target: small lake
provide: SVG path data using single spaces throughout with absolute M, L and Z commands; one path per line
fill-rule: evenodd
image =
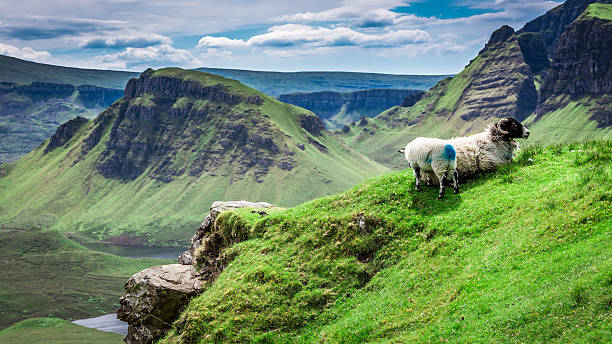
M 109 253 L 123 257 L 134 258 L 147 258 L 170 259 L 175 259 L 188 248 L 184 247 L 167 247 L 163 248 L 153 247 L 138 247 L 119 245 L 107 243 L 84 243 L 83 245 L 92 250 Z M 128 324 L 118 319 L 116 314 L 112 313 L 97 317 L 72 321 L 75 324 L 90 328 L 98 329 L 98 330 L 126 335 L 128 328 Z
M 178 259 L 181 253 L 188 249 L 188 247 L 155 247 L 133 246 L 119 245 L 110 243 L 98 242 L 90 242 L 86 243 L 80 243 L 84 246 L 92 250 L 113 254 L 119 256 L 131 258 L 147 258 L 170 259 Z
M 116 333 L 126 336 L 128 329 L 128 324 L 118 319 L 117 320 L 117 315 L 113 313 L 114 314 L 108 314 L 94 318 L 84 319 L 73 321 L 74 324 L 80 325 L 85 327 L 97 329 L 103 331 Z

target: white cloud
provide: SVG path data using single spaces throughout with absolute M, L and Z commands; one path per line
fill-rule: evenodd
M 172 39 L 165 36 L 153 33 L 149 33 L 139 34 L 136 33 L 132 34 L 123 34 L 119 36 L 112 37 L 108 37 L 108 35 L 102 36 L 88 37 L 81 40 L 79 44 L 79 48 L 92 49 L 103 48 L 120 49 L 129 47 L 138 48 L 142 48 L 155 45 L 165 44 L 169 45 L 173 43 Z
M 2 54 L 10 56 L 38 62 L 46 62 L 52 55 L 47 51 L 38 51 L 33 49 L 29 47 L 20 48 L 10 45 L 0 43 L 0 54 Z
M 161 44 L 161 45 L 139 48 L 127 47 L 124 51 L 113 54 L 109 54 L 97 57 L 100 63 L 115 68 L 125 68 L 137 65 L 156 66 L 162 64 L 175 63 L 185 67 L 194 67 L 201 66 L 202 62 L 198 58 L 194 57 L 192 53 L 183 49 L 177 49 L 168 44 Z
M 345 0 L 340 6 L 319 12 L 303 12 L 279 16 L 272 19 L 272 21 L 283 22 L 295 22 L 300 23 L 318 21 L 352 21 L 356 26 L 365 27 L 379 27 L 392 25 L 394 21 L 400 14 L 388 10 L 393 8 L 406 5 L 404 1 L 392 0 Z
M 276 47 L 280 48 L 297 46 L 320 47 L 343 46 L 380 47 L 387 47 L 429 42 L 433 39 L 425 30 L 388 30 L 377 33 L 364 33 L 345 27 L 336 27 L 332 28 L 294 24 L 288 24 L 272 27 L 264 34 L 254 36 L 247 40 L 233 39 L 222 37 L 204 36 L 198 43 L 197 47 L 223 47 L 227 48 L 244 47 Z

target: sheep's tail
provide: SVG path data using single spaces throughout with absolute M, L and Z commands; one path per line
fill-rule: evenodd
M 399 149 L 398 152 L 401 153 L 405 153 L 405 147 L 403 147 Z

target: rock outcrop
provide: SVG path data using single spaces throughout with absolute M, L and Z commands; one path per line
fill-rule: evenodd
M 129 344 L 147 344 L 156 342 L 170 329 L 172 324 L 178 317 L 191 298 L 199 293 L 206 285 L 214 280 L 225 267 L 227 263 L 223 250 L 235 243 L 246 239 L 248 234 L 229 231 L 219 227 L 217 222 L 219 215 L 225 212 L 241 208 L 252 208 L 260 211 L 264 209 L 273 207 L 271 203 L 261 202 L 236 201 L 224 202 L 217 201 L 212 204 L 209 214 L 192 237 L 190 249 L 186 251 L 178 258 L 179 264 L 172 264 L 153 267 L 134 274 L 125 284 L 126 293 L 120 299 L 120 307 L 117 312 L 119 319 L 128 322 L 128 332 L 124 341 Z
M 44 151 L 45 154 L 52 150 L 65 144 L 70 140 L 85 123 L 89 122 L 88 119 L 78 116 L 61 125 L 51 137 L 47 146 Z
M 540 98 L 537 112 L 539 116 L 563 107 L 573 100 L 578 100 L 584 97 L 591 97 L 596 98 L 612 94 L 612 65 L 610 56 L 612 56 L 612 21 L 583 15 L 571 25 L 559 39 L 555 47 L 553 60 L 546 74 L 540 90 Z M 591 119 L 597 121 L 600 127 L 612 126 L 611 112 L 607 103 L 602 106 L 592 104 Z
M 128 332 L 124 341 L 129 344 L 136 343 L 153 343 L 165 334 L 182 309 L 186 306 L 190 298 L 198 293 L 205 282 L 198 274 L 194 265 L 169 264 L 150 268 L 133 275 L 125 284 L 126 294 L 120 298 L 120 307 L 117 312 L 119 319 L 129 323 Z

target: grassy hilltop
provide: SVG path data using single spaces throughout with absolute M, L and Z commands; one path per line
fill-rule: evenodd
M 319 199 L 261 218 L 246 209 L 222 214 L 215 223 L 220 233 L 245 233 L 247 239 L 225 250 L 224 255 L 230 262 L 215 282 L 189 304 L 162 343 L 254 342 L 259 343 L 408 343 L 412 342 L 533 343 L 567 342 L 578 343 L 609 343 L 612 339 L 612 190 L 612 141 L 594 141 L 578 144 L 529 147 L 513 163 L 461 186 L 461 193 L 437 201 L 435 187 L 416 193 L 411 171 L 392 173 L 368 181 L 340 194 Z

